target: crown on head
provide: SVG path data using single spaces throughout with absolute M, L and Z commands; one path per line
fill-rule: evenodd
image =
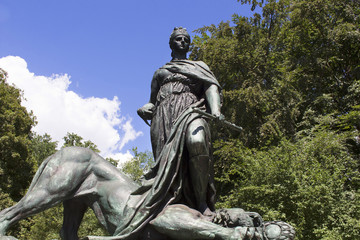
M 176 36 L 181 35 L 183 35 L 189 38 L 190 41 L 190 36 L 187 31 L 186 28 L 180 27 L 175 27 L 173 31 L 170 36 L 170 43 Z

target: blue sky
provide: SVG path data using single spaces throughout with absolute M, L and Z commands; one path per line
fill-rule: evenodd
M 47 102 L 58 112 L 59 116 L 47 110 L 39 110 L 39 115 L 44 114 L 38 121 L 39 129 L 34 128 L 40 133 L 49 132 L 56 141 L 61 136 L 54 137 L 56 129 L 66 128 L 67 121 L 76 121 L 76 118 L 69 117 L 62 119 L 61 114 L 70 114 L 60 108 L 69 106 L 58 102 L 75 101 L 73 105 L 84 106 L 94 113 L 99 108 L 99 114 L 106 115 L 99 121 L 111 121 L 110 125 L 104 128 L 98 127 L 97 117 L 86 117 L 88 112 L 74 108 L 71 116 L 85 114 L 77 121 L 83 123 L 81 127 L 89 125 L 80 135 L 90 139 L 98 145 L 103 145 L 100 135 L 118 142 L 117 146 L 108 150 L 107 154 L 120 152 L 124 154 L 135 145 L 142 151 L 151 149 L 149 129 L 136 114 L 136 110 L 148 101 L 150 90 L 150 81 L 155 70 L 170 60 L 170 50 L 168 45 L 169 35 L 175 26 L 187 27 L 190 35 L 194 36 L 193 30 L 212 24 L 218 24 L 222 21 L 229 21 L 234 13 L 246 16 L 252 16 L 249 5 L 242 5 L 235 0 L 188 0 L 178 1 L 168 0 L 134 1 L 106 0 L 101 1 L 89 0 L 35 0 L 31 1 L 21 0 L 0 0 L 0 59 L 0 66 L 11 74 L 14 84 L 21 86 L 32 86 L 36 96 L 46 93 L 46 97 L 28 104 L 30 109 L 40 107 L 41 103 Z M 105 133 L 109 127 L 118 132 L 118 138 L 108 137 Z M 25 85 L 17 84 L 15 78 L 16 73 L 18 78 L 28 79 Z M 58 93 L 60 100 L 53 104 L 50 98 Z M 49 90 L 50 85 L 62 88 L 62 92 Z M 33 96 L 24 89 L 26 97 L 30 103 Z M 53 119 L 46 124 L 42 124 L 43 119 Z M 69 97 L 66 101 L 60 98 L 65 95 Z M 11 59 L 7 56 L 18 56 L 19 58 Z M 109 117 L 112 113 L 117 116 Z M 36 85 L 30 81 L 37 81 Z

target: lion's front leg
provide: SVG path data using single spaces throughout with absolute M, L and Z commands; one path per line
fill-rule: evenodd
M 45 160 L 39 168 L 26 195 L 15 205 L 0 212 L 0 236 L 4 236 L 8 228 L 15 223 L 25 218 L 45 210 L 58 204 L 70 198 L 83 182 L 85 178 L 89 175 L 89 163 L 94 154 L 88 149 L 74 148 L 65 148 L 59 151 Z

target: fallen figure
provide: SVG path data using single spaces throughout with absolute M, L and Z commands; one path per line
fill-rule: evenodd
M 74 147 L 68 147 L 61 150 L 44 160 L 34 177 L 26 195 L 15 205 L 0 212 L 0 240 L 16 238 L 6 236 L 6 232 L 9 227 L 22 219 L 38 213 L 54 206 L 62 202 L 64 207 L 64 214 L 63 223 L 60 234 L 62 240 L 75 240 L 79 239 L 77 232 L 84 214 L 90 206 L 99 221 L 112 237 L 90 236 L 84 238 L 89 240 L 98 239 L 139 239 L 143 240 L 200 239 L 239 240 L 251 239 L 272 240 L 278 239 L 287 240 L 294 239 L 295 232 L 291 226 L 281 221 L 269 222 L 264 223 L 258 213 L 250 213 L 238 208 L 228 209 L 220 209 L 210 218 L 193 209 L 181 204 L 168 205 L 136 234 L 132 234 L 131 237 L 116 237 L 118 226 L 122 224 L 127 213 L 127 202 L 129 197 L 139 186 L 117 168 L 94 152 L 86 148 Z

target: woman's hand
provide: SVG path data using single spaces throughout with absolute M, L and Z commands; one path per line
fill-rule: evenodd
M 216 117 L 216 120 L 220 121 L 224 121 L 225 120 L 225 116 L 223 114 L 222 115 L 220 111 L 215 111 L 217 112 L 213 112 L 212 115 Z
M 137 110 L 138 115 L 145 121 L 150 120 L 151 120 L 153 116 L 153 112 L 155 111 L 155 105 L 151 103 L 148 103 L 146 104 L 142 107 Z

